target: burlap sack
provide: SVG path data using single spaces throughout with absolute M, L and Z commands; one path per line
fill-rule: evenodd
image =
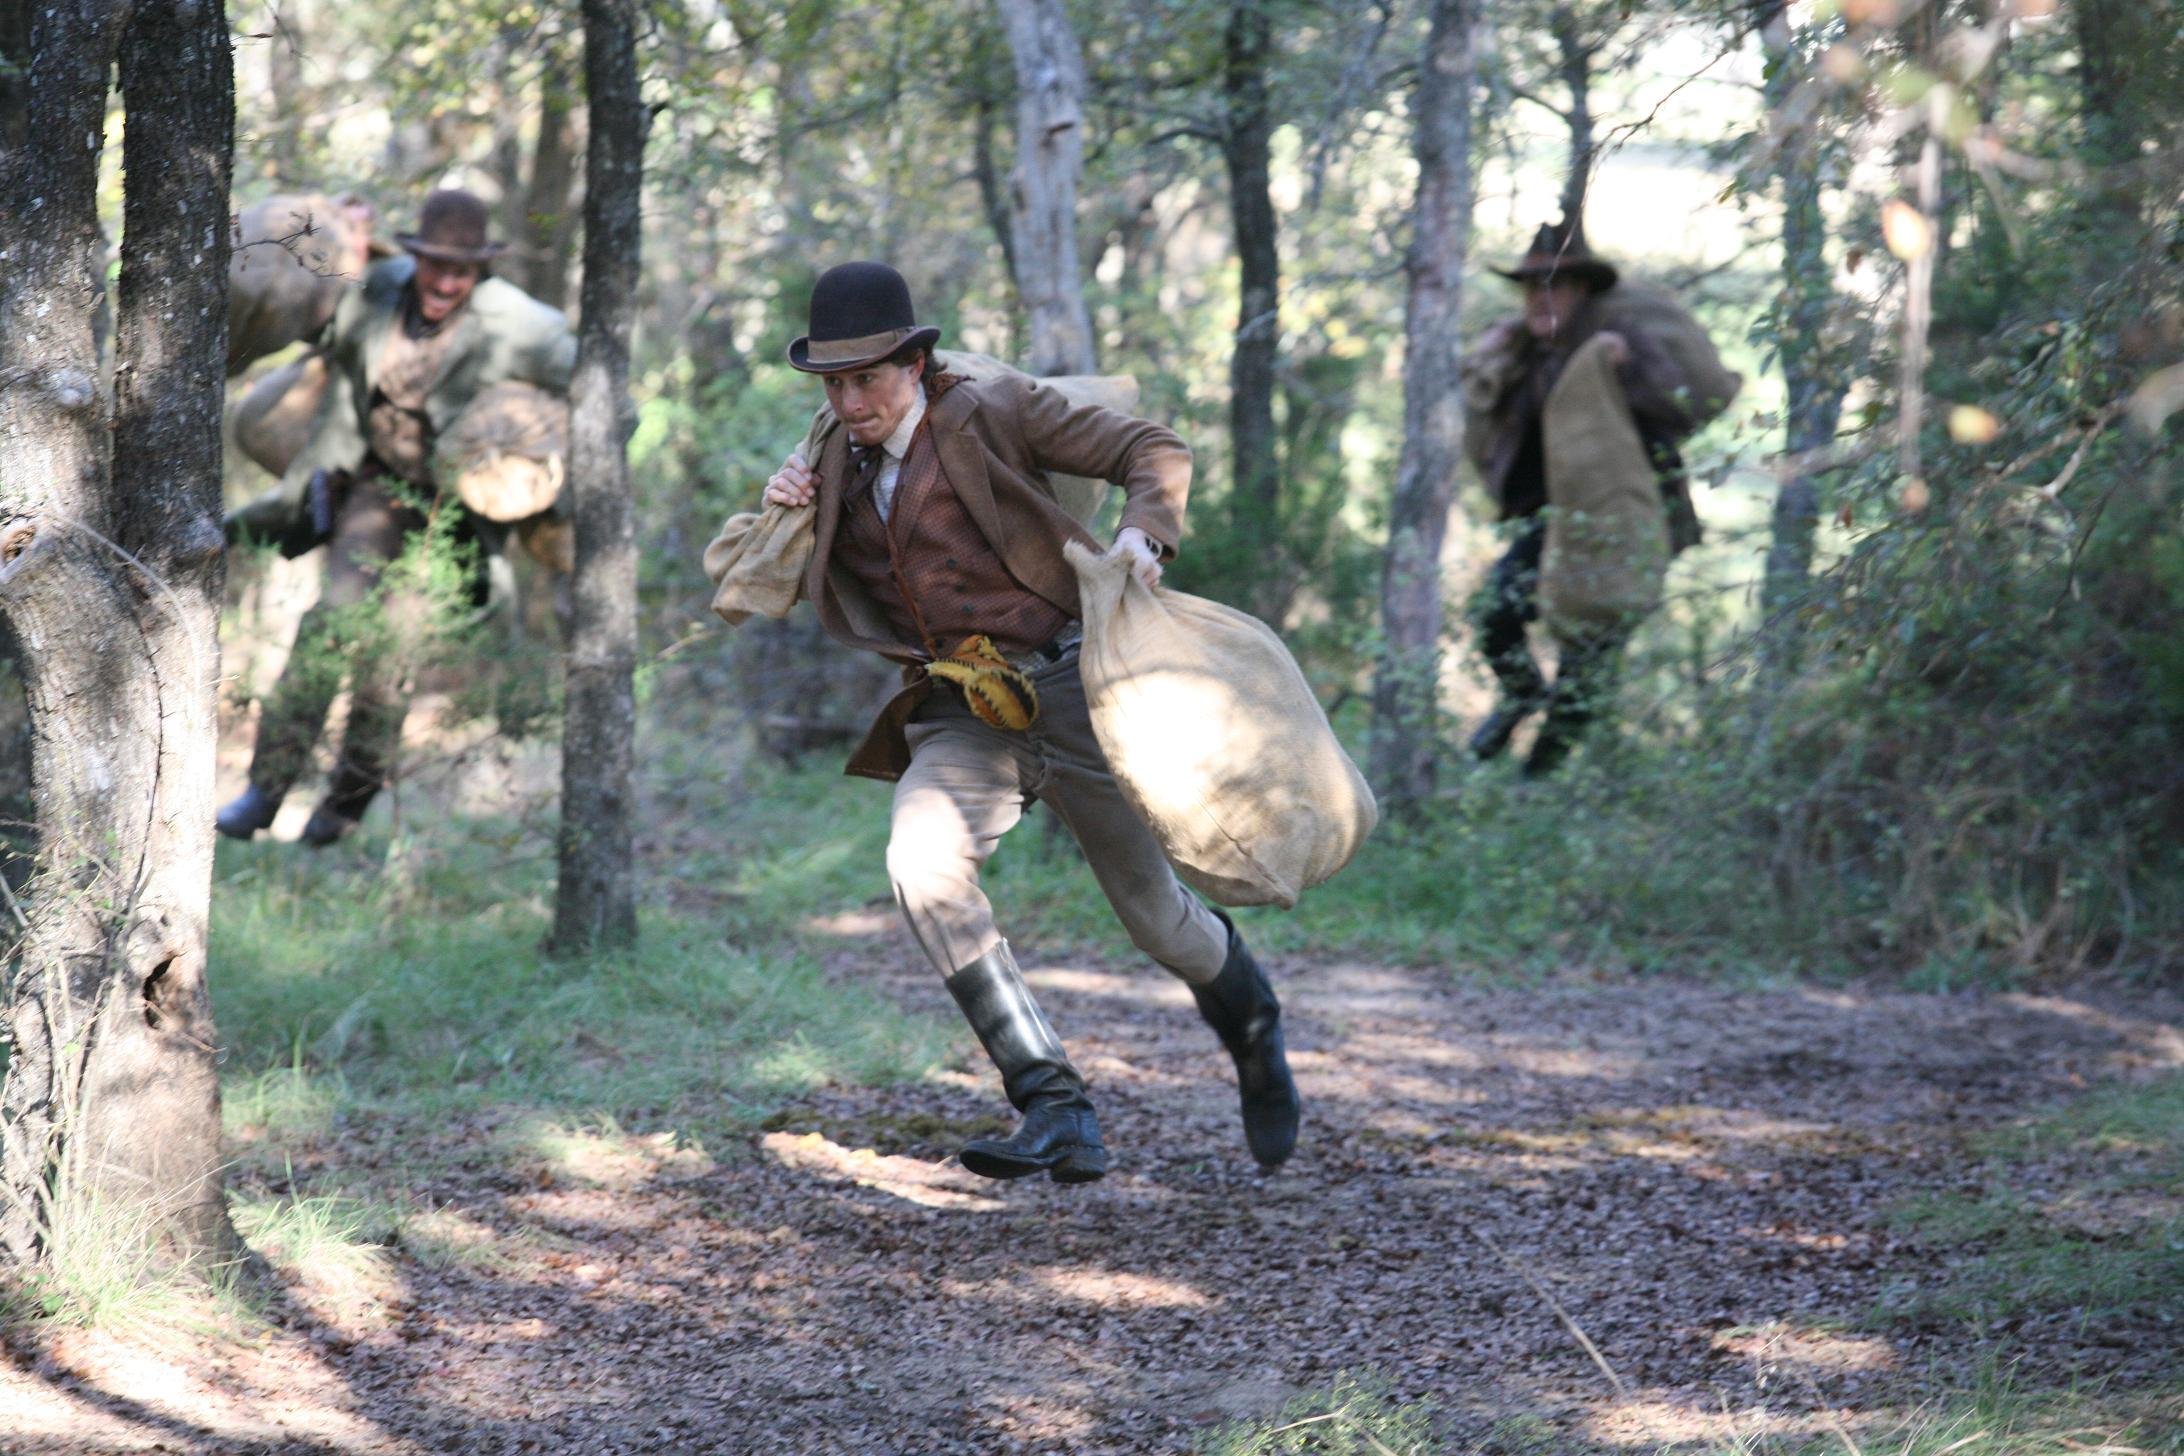
M 1597 299 L 1597 328 L 1648 340 L 1672 370 L 1672 378 L 1658 382 L 1665 390 L 1682 398 L 1696 430 L 1725 412 L 1740 390 L 1743 376 L 1727 368 L 1703 326 L 1675 296 L 1656 285 L 1626 279 Z
M 1072 406 L 1097 406 L 1127 414 L 1136 410 L 1140 389 L 1134 377 L 1120 376 L 1057 376 L 1040 378 L 1040 384 L 1056 389 Z M 1081 524 L 1089 524 L 1112 487 L 1106 481 L 1054 474 L 1048 477 L 1058 500 Z M 934 350 L 934 359 L 946 370 L 973 380 L 984 380 L 1022 372 L 990 356 L 966 351 Z
M 228 375 L 233 378 L 252 362 L 299 341 L 314 338 L 331 317 L 344 291 L 360 282 L 369 257 L 370 231 L 341 199 L 318 194 L 274 196 L 243 210 L 237 218 L 229 272 L 230 299 Z
M 509 380 L 479 392 L 435 443 L 434 480 L 450 485 L 469 508 L 491 521 L 512 523 L 552 508 L 564 482 L 569 416 L 567 401 L 527 383 Z
M 730 517 L 704 552 L 704 568 L 716 588 L 711 610 L 734 626 L 755 615 L 780 620 L 793 608 L 815 541 L 811 509 L 770 506 Z M 1122 412 L 1134 410 L 1138 396 L 1137 381 L 1127 376 L 1066 376 L 1041 379 L 1074 405 L 1096 405 Z M 1061 504 L 1081 522 L 1089 523 L 1111 486 L 1106 482 L 1053 474 L 1049 479 Z M 945 369 L 973 381 L 1022 372 L 984 354 L 939 349 L 934 358 Z M 806 462 L 817 462 L 823 444 L 838 422 L 824 411 L 799 450 Z
M 1127 799 L 1154 832 L 1182 879 L 1207 897 L 1223 905 L 1294 904 L 1302 891 L 1329 878 L 1350 861 L 1377 822 L 1376 800 L 1359 770 L 1342 748 L 1302 673 L 1277 635 L 1248 614 L 1203 599 L 1138 583 L 1125 557 L 1070 543 L 1064 550 L 1078 577 L 1084 618 L 1080 668 L 1093 730 Z
M 802 578 L 815 547 L 814 508 L 770 505 L 729 517 L 703 554 L 703 566 L 716 589 L 711 609 L 731 625 L 739 625 L 755 615 L 777 620 L 785 618 L 798 599 Z M 830 412 L 821 412 L 796 452 L 807 462 L 817 461 L 825 441 L 838 424 Z
M 328 382 L 328 365 L 323 355 L 313 351 L 269 373 L 252 384 L 230 410 L 230 424 L 234 442 L 246 457 L 278 478 L 285 475 L 291 462 L 309 440 L 312 425 Z
M 1658 607 L 1670 552 L 1659 482 L 1602 339 L 1595 338 L 1577 349 L 1549 397 L 1542 418 L 1549 510 L 1540 581 L 1541 612 L 1551 629 L 1568 638 L 1626 626 Z

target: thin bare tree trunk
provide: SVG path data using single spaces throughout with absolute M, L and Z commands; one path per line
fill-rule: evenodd
M 558 54 L 549 59 L 541 78 L 538 130 L 525 197 L 522 231 L 528 293 L 558 308 L 566 308 L 576 229 L 572 201 L 579 144 L 573 80 L 565 61 Z
M 631 944 L 636 936 L 633 851 L 636 618 L 636 544 L 626 445 L 633 419 L 628 393 L 629 346 L 639 273 L 643 155 L 650 117 L 639 90 L 635 45 L 636 0 L 584 0 L 586 96 L 589 113 L 580 353 L 572 388 L 570 473 L 576 530 L 575 621 L 568 664 L 558 891 L 552 945 L 565 954 Z
M 221 1193 L 216 1046 L 206 982 L 222 556 L 219 485 L 234 67 L 220 3 L 128 7 L 100 0 L 40 6 L 32 30 L 28 142 L 9 157 L 0 197 L 0 509 L 0 608 L 18 641 L 31 710 L 39 856 L 13 949 L 7 1011 L 14 1045 L 0 1104 L 0 1250 L 34 1260 L 89 1212 L 109 1227 L 142 1228 L 174 1257 L 228 1259 L 237 1249 Z M 94 191 L 110 72 L 117 58 L 128 126 L 116 398 L 110 416 L 98 384 L 92 325 L 102 261 Z
M 1281 528 L 1280 475 L 1273 410 L 1277 354 L 1280 337 L 1278 231 L 1270 184 L 1271 114 L 1268 75 L 1273 43 L 1267 0 L 1233 0 L 1225 34 L 1226 121 L 1222 146 L 1231 197 L 1232 225 L 1240 266 L 1240 305 L 1232 357 L 1230 427 L 1233 474 L 1231 507 L 1241 544 L 1253 559 L 1268 563 L 1252 606 L 1276 626 L 1289 593 L 1288 572 L 1275 559 Z
M 1462 454 L 1464 425 L 1459 374 L 1462 280 L 1472 220 L 1473 182 L 1469 158 L 1475 66 L 1476 0 L 1435 0 L 1415 91 L 1415 150 L 1419 171 L 1409 252 L 1405 371 L 1405 436 L 1391 506 L 1382 588 L 1383 653 L 1374 684 L 1373 778 L 1393 814 L 1411 811 L 1432 793 L 1436 774 L 1440 639 L 1445 614 L 1440 559 Z
M 1845 391 L 1840 361 L 1831 359 L 1823 341 L 1835 302 L 1825 255 L 1826 224 L 1821 205 L 1819 120 L 1809 107 L 1811 77 L 1787 15 L 1786 0 L 1762 0 L 1754 13 L 1770 65 L 1767 93 L 1783 191 L 1782 260 L 1784 314 L 1779 321 L 1779 357 L 1786 388 L 1785 469 L 1778 491 L 1762 589 L 1763 620 L 1771 626 L 1762 640 L 1763 660 L 1774 673 L 1794 668 L 1801 631 L 1794 610 L 1809 584 L 1819 508 L 1817 475 L 1806 466 L 1836 435 Z
M 1029 372 L 1038 375 L 1086 374 L 1096 370 L 1096 349 L 1083 291 L 1077 239 L 1076 202 L 1082 170 L 1085 71 L 1080 48 L 1060 0 L 996 0 L 1014 57 L 1018 88 L 1018 164 L 1013 180 L 1012 266 L 1030 324 Z
M 1572 4 L 1558 4 L 1551 13 L 1549 27 L 1557 45 L 1559 73 L 1569 97 L 1569 109 L 1564 115 L 1569 134 L 1566 179 L 1560 202 L 1563 217 L 1573 221 L 1581 219 L 1587 197 L 1595 150 L 1593 115 L 1590 105 L 1590 84 L 1594 51 L 1586 45 L 1579 17 Z

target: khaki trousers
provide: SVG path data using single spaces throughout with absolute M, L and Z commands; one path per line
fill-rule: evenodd
M 1203 984 L 1216 978 L 1227 957 L 1229 931 L 1219 918 L 1180 884 L 1153 835 L 1126 802 L 1090 727 L 1075 650 L 1033 677 L 1041 704 L 1038 719 L 1023 733 L 992 728 L 975 717 L 955 689 L 939 684 L 906 728 L 912 763 L 896 785 L 887 862 L 895 896 L 915 937 L 934 966 L 945 976 L 991 951 L 1002 939 L 978 879 L 981 867 L 1033 797 L 1047 804 L 1074 837 L 1135 947 L 1186 982 Z

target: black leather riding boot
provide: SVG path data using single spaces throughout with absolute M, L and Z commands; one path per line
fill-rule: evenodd
M 964 1167 L 980 1176 L 1007 1180 L 1046 1171 L 1056 1183 L 1079 1183 L 1097 1180 L 1107 1169 L 1095 1114 L 1081 1079 L 1032 996 L 1005 940 L 985 955 L 952 973 L 945 983 L 1002 1077 L 1009 1101 L 1024 1115 L 1016 1131 L 1007 1139 L 976 1139 L 964 1145 L 959 1156 Z
M 282 798 L 252 784 L 240 795 L 216 812 L 216 828 L 222 835 L 248 841 L 260 830 L 274 823 Z
M 1227 959 L 1214 981 L 1190 986 L 1202 1017 L 1215 1031 L 1236 1065 L 1244 1130 L 1250 1150 L 1260 1165 L 1272 1168 L 1287 1160 L 1295 1146 L 1302 1105 L 1287 1064 L 1278 1001 L 1272 986 L 1227 915 L 1221 916 L 1230 934 Z

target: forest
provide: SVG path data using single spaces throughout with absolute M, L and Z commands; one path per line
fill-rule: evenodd
M 2154 0 L 1009 0 L 0 0 L 0 1341 L 0 1453 L 917 1452 L 2148 1456 L 2184 1438 L 2184 13 Z M 1299 885 L 1245 893 L 1205 868 L 1154 799 L 1214 741 L 1262 836 L 1202 834 L 1267 876 L 1281 834 L 1349 834 Z M 1122 744 L 1121 620 L 1159 607 L 1235 631 L 1199 671 L 1250 708 L 1179 710 Z M 722 545 L 809 517 L 789 611 L 728 611 Z M 1061 542 L 1112 548 L 1118 607 Z M 934 637 L 941 587 L 989 615 Z

